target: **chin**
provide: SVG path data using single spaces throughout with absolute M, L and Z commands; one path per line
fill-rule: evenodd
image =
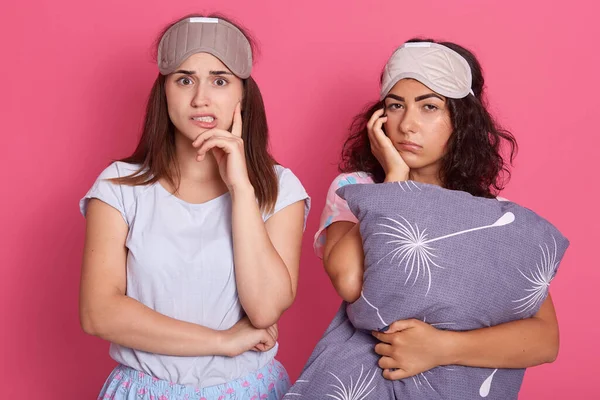
M 411 169 L 413 168 L 417 168 L 423 165 L 424 164 L 420 156 L 415 154 L 411 152 L 399 151 L 400 156 L 401 156 L 404 161 Z
M 189 130 L 185 131 L 176 128 L 176 135 L 180 137 L 182 139 L 188 140 L 193 142 L 199 135 L 205 131 L 205 129 L 198 129 L 194 131 Z
M 418 170 L 423 168 L 427 166 L 429 164 L 423 160 L 421 160 L 413 155 L 413 157 L 407 157 L 406 158 L 404 154 L 402 156 L 404 161 L 411 170 Z

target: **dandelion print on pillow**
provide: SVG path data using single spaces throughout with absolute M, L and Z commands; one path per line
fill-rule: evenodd
M 289 390 L 296 395 L 311 394 L 307 398 L 339 398 L 352 393 L 362 399 L 516 399 L 522 382 L 524 369 L 491 369 L 456 366 L 439 367 L 410 378 L 395 382 L 384 380 L 379 369 L 365 391 L 365 374 L 378 368 L 378 357 L 373 351 L 376 341 L 369 333 L 373 330 L 380 330 L 397 320 L 416 318 L 440 329 L 469 330 L 492 326 L 534 315 L 548 295 L 549 286 L 570 242 L 549 222 L 534 212 L 513 202 L 475 197 L 465 192 L 448 190 L 435 186 L 408 181 L 392 183 L 346 185 L 337 191 L 359 221 L 365 257 L 364 283 L 360 298 L 352 304 L 343 304 L 311 356 L 298 382 Z

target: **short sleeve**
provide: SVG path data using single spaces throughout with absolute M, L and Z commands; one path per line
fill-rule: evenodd
M 304 229 L 306 226 L 306 222 L 309 212 L 310 212 L 311 200 L 305 189 L 300 181 L 291 170 L 278 165 L 276 165 L 276 171 L 278 178 L 278 195 L 273 212 L 264 216 L 263 219 L 266 221 L 274 214 L 288 206 L 299 201 L 304 201 L 304 206 L 305 210 L 304 217 Z
M 316 254 L 319 258 L 323 258 L 323 251 L 326 240 L 326 228 L 335 222 L 342 221 L 346 221 L 355 223 L 358 222 L 356 218 L 350 210 L 346 201 L 336 194 L 337 189 L 350 184 L 368 184 L 373 183 L 373 179 L 369 174 L 362 172 L 355 172 L 351 173 L 344 173 L 339 175 L 334 179 L 327 192 L 325 206 L 321 215 L 318 231 L 315 233 L 313 247 Z
M 115 162 L 106 168 L 99 176 L 91 188 L 81 200 L 79 204 L 82 215 L 86 216 L 89 201 L 93 198 L 98 199 L 116 209 L 120 213 L 127 224 L 129 225 L 131 221 L 128 215 L 128 210 L 132 200 L 128 193 L 130 188 L 111 182 L 109 179 L 127 176 L 136 171 L 136 170 L 125 166 L 123 163 Z

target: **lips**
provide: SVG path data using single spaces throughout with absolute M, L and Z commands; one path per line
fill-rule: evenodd
M 199 127 L 206 129 L 212 129 L 216 127 L 217 125 L 217 119 L 214 115 L 210 114 L 196 114 L 198 115 L 194 115 L 190 118 L 193 124 Z
M 422 146 L 419 145 L 415 143 L 408 141 L 403 141 L 398 143 L 400 149 L 412 152 L 416 152 L 422 149 Z

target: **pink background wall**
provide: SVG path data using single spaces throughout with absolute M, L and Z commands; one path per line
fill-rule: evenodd
M 572 242 L 552 289 L 561 326 L 561 352 L 557 362 L 527 371 L 521 399 L 592 398 L 597 391 L 600 328 L 597 287 L 600 271 L 597 255 L 599 215 L 596 182 L 598 151 L 599 37 L 598 8 L 593 1 L 541 2 L 463 0 L 415 2 L 364 1 L 191 1 L 121 0 L 87 1 L 7 0 L 0 5 L 2 147 L 0 161 L 1 198 L 0 217 L 0 375 L 2 398 L 93 399 L 114 364 L 107 354 L 108 343 L 82 334 L 77 317 L 78 284 L 85 222 L 78 212 L 78 201 L 109 160 L 130 154 L 136 142 L 146 97 L 157 71 L 150 57 L 150 44 L 165 23 L 188 12 L 219 10 L 241 21 L 260 41 L 263 49 L 254 73 L 265 97 L 271 130 L 273 151 L 280 162 L 296 171 L 312 196 L 314 206 L 305 236 L 298 299 L 281 322 L 280 357 L 294 380 L 340 304 L 311 248 L 327 186 L 336 174 L 336 160 L 352 116 L 377 95 L 378 74 L 394 47 L 412 36 L 422 35 L 455 41 L 472 49 L 480 57 L 486 73 L 491 103 L 497 116 L 517 136 L 521 149 L 511 183 L 503 195 L 533 209 L 554 223 Z

